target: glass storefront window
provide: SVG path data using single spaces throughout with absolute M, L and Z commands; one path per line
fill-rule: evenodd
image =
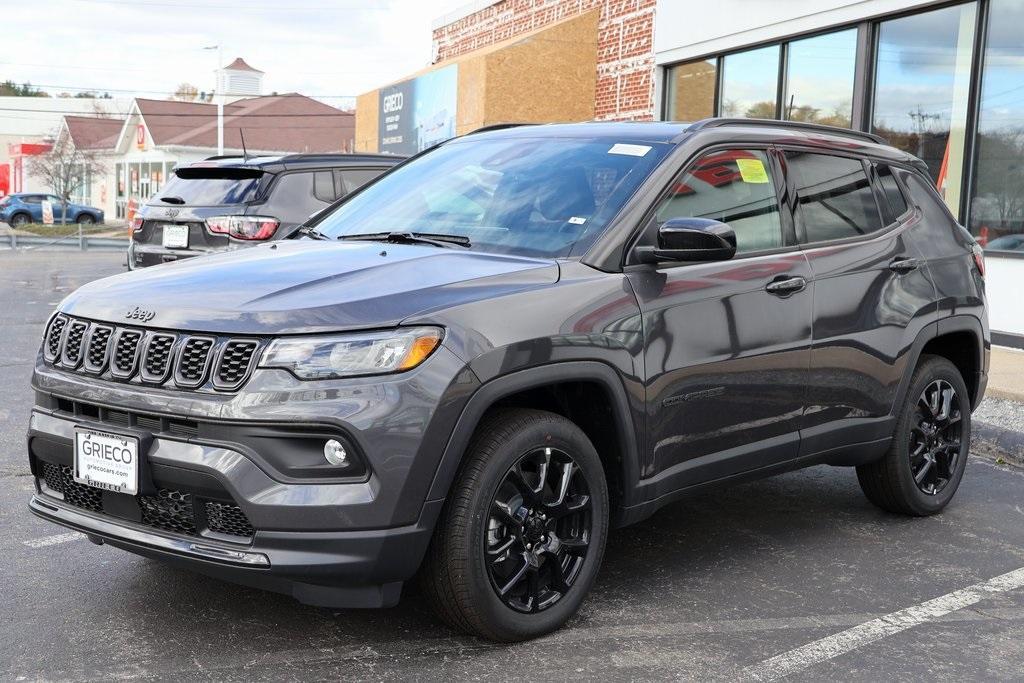
M 780 49 L 778 45 L 765 47 L 724 56 L 720 115 L 727 117 L 756 118 L 776 119 L 776 106 Z
M 852 122 L 852 103 L 856 65 L 857 29 L 851 29 L 796 41 L 789 43 L 788 49 L 786 86 L 783 101 L 783 114 L 785 119 L 823 124 L 849 128 Z
M 948 206 L 956 214 L 959 210 L 970 85 L 971 65 L 977 10 L 973 2 L 879 23 L 872 130 L 888 139 L 889 143 L 923 159 Z
M 666 81 L 666 91 L 667 119 L 677 121 L 695 121 L 716 115 L 714 111 L 717 76 L 717 59 L 709 59 L 675 65 L 668 70 Z
M 969 215 L 969 227 L 985 247 L 992 250 L 1024 252 L 1024 42 L 1021 37 L 1021 28 L 1024 24 L 1024 0 L 991 0 L 986 47 L 983 59 L 976 156 Z

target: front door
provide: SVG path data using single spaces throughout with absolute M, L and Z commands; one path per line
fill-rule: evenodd
M 732 260 L 706 263 L 665 263 L 658 266 L 631 266 L 626 270 L 642 311 L 645 352 L 649 450 L 653 458 L 648 474 L 651 498 L 692 484 L 776 464 L 797 457 L 809 360 L 812 300 L 809 263 L 796 246 L 791 216 L 780 209 L 779 192 L 784 186 L 770 149 L 727 149 L 706 153 L 684 171 L 661 201 L 640 243 L 653 243 L 659 224 L 674 217 L 704 217 L 727 223 L 737 234 L 737 254 Z

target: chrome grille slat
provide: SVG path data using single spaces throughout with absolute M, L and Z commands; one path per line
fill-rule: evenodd
M 111 374 L 117 379 L 128 379 L 135 375 L 137 368 L 140 346 L 143 335 L 141 331 L 133 329 L 119 328 L 115 334 L 114 348 L 111 363 Z
M 189 337 L 183 344 L 179 353 L 175 368 L 175 382 L 181 387 L 192 388 L 202 385 L 206 380 L 216 340 L 210 337 Z
M 114 330 L 113 326 L 98 324 L 94 324 L 89 333 L 85 356 L 83 360 L 83 367 L 87 372 L 99 374 L 106 368 L 110 343 Z
M 199 334 L 193 335 L 91 322 L 58 313 L 50 322 L 43 337 L 43 357 L 46 362 L 67 370 L 75 370 L 123 382 L 141 382 L 153 385 L 171 385 L 184 389 L 207 391 L 235 391 L 246 382 L 256 366 L 263 342 L 259 339 L 235 338 Z
M 79 320 L 72 320 L 68 323 L 66 333 L 64 334 L 63 343 L 61 354 L 61 364 L 70 368 L 74 368 L 78 367 L 82 360 L 84 342 L 89 326 L 87 322 Z
M 238 387 L 247 379 L 254 362 L 259 343 L 255 340 L 241 340 L 233 339 L 224 344 L 219 356 L 213 380 L 216 387 L 223 389 L 233 389 Z
M 176 335 L 168 333 L 155 332 L 147 335 L 143 346 L 140 375 L 144 382 L 153 383 L 161 383 L 166 380 L 171 368 L 172 354 Z

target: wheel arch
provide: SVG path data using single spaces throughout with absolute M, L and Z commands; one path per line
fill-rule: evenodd
M 946 358 L 958 368 L 967 386 L 973 410 L 984 396 L 985 385 L 985 357 L 987 342 L 982 322 L 974 315 L 955 315 L 940 319 L 924 328 L 913 343 L 908 364 L 901 381 L 893 411 L 903 404 L 913 373 L 924 354 L 938 355 Z
M 503 407 L 529 407 L 547 410 L 567 417 L 583 430 L 597 449 L 606 472 L 613 511 L 633 504 L 638 479 L 639 450 L 629 397 L 618 373 L 608 365 L 594 361 L 566 361 L 517 371 L 490 381 L 483 385 L 471 396 L 459 417 L 444 450 L 429 492 L 428 501 L 447 497 L 463 460 L 471 438 L 480 422 L 489 411 Z M 586 403 L 579 401 L 580 394 L 588 391 L 599 390 L 600 394 L 586 397 Z

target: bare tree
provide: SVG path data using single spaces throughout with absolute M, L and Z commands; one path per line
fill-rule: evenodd
M 178 85 L 171 99 L 189 102 L 196 101 L 199 95 L 197 87 L 184 81 Z
M 88 150 L 80 150 L 73 143 L 68 135 L 60 135 L 49 152 L 33 159 L 29 173 L 47 185 L 53 193 L 62 199 L 61 224 L 66 223 L 68 202 L 71 196 L 83 186 L 90 176 L 105 176 L 105 169 L 95 153 Z

